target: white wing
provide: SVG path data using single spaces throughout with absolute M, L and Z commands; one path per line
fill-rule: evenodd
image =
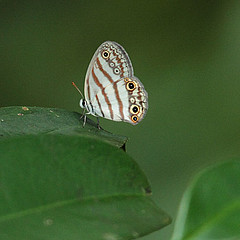
M 100 46 L 96 51 L 90 63 L 86 74 L 85 81 L 84 92 L 86 100 L 92 102 L 94 99 L 98 91 L 121 78 L 125 77 L 129 77 L 133 76 L 133 70 L 131 62 L 125 50 L 118 43 L 107 41 L 100 45 Z M 105 58 L 104 54 L 108 53 L 110 55 Z
M 85 85 L 84 89 L 85 99 L 89 102 L 93 109 L 93 113 L 99 116 L 116 121 L 125 121 L 135 125 L 142 120 L 145 115 L 148 108 L 148 95 L 139 79 L 134 76 L 132 64 L 126 52 L 120 44 L 114 42 L 108 41 L 105 42 L 98 48 L 93 57 L 88 68 L 85 80 Z

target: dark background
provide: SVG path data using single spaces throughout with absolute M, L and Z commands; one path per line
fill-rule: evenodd
M 80 96 L 72 86 L 70 81 L 74 81 L 83 89 L 85 73 L 91 58 L 98 46 L 106 40 L 118 41 L 128 52 L 132 61 L 136 76 L 140 78 L 149 94 L 149 111 L 144 120 L 137 126 L 101 119 L 101 127 L 114 133 L 129 136 L 127 151 L 139 164 L 151 181 L 154 201 L 175 219 L 182 194 L 193 176 L 201 169 L 215 162 L 230 159 L 240 155 L 240 65 L 240 1 L 202 1 L 198 0 L 178 1 L 99 1 L 1 1 L 0 16 L 1 21 L 0 52 L 1 56 L 0 89 L 0 106 L 11 106 L 16 105 L 54 107 L 77 111 L 81 111 L 78 105 Z M 174 224 L 141 239 L 147 240 L 170 239 Z

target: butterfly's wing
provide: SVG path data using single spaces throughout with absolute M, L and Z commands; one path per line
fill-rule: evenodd
M 97 93 L 95 100 L 92 105 L 96 106 L 95 111 L 97 115 L 109 119 L 116 121 L 123 121 L 128 122 L 135 125 L 141 121 L 144 117 L 147 111 L 148 107 L 148 95 L 143 85 L 138 78 L 134 76 L 130 78 L 122 78 L 118 80 L 104 88 L 104 90 Z
M 113 83 L 121 78 L 133 76 L 133 68 L 130 60 L 126 52 L 120 44 L 111 41 L 107 41 L 100 45 L 100 47 L 96 51 L 89 65 L 86 75 L 85 80 L 85 84 L 84 89 L 85 99 L 90 102 L 93 102 L 97 93 L 108 85 Z
M 84 87 L 85 99 L 91 104 L 94 114 L 99 116 L 116 121 L 125 121 L 132 124 L 136 124 L 141 121 L 146 113 L 148 106 L 147 99 L 148 97 L 142 83 L 134 76 L 132 64 L 126 52 L 120 44 L 114 42 L 109 41 L 105 42 L 98 48 L 93 57 L 88 68 L 85 80 L 85 89 Z

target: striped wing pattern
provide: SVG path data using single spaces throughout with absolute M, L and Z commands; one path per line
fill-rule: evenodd
M 91 114 L 116 121 L 125 121 L 132 124 L 136 124 L 141 121 L 146 113 L 148 106 L 147 99 L 148 97 L 142 83 L 134 76 L 132 64 L 126 52 L 121 45 L 111 41 L 107 41 L 100 46 L 95 53 L 89 65 L 85 80 L 85 87 L 84 89 L 85 99 L 91 106 Z

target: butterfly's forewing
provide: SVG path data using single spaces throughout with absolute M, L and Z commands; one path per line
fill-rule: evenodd
M 101 89 L 123 77 L 129 77 L 133 76 L 133 70 L 131 62 L 125 50 L 118 43 L 107 41 L 100 45 L 100 47 L 96 51 L 90 63 L 86 74 L 85 83 L 84 93 L 85 95 L 85 99 L 92 103 L 99 89 Z
M 126 52 L 121 45 L 114 42 L 107 41 L 100 46 L 95 53 L 91 61 L 86 75 L 85 84 L 85 99 L 90 102 L 96 115 L 116 121 L 125 121 L 132 124 L 136 124 L 141 121 L 146 113 L 148 106 L 147 99 L 148 97 L 142 83 L 133 74 L 133 70 L 131 62 Z

